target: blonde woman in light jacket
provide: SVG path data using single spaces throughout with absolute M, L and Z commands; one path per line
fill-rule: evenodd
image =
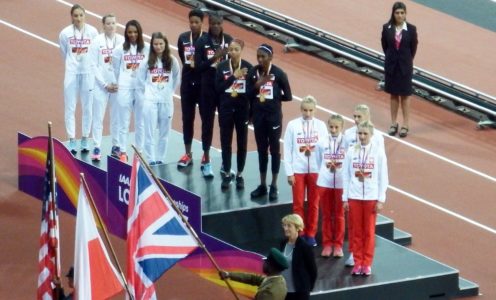
M 381 210 L 386 199 L 386 192 L 388 184 L 388 176 L 387 159 L 384 151 L 376 143 L 372 143 L 371 140 L 374 133 L 374 126 L 369 120 L 358 124 L 358 133 L 359 143 L 349 148 L 343 164 L 343 205 L 345 210 L 349 210 L 349 219 L 352 224 L 353 228 L 350 239 L 352 240 L 354 247 L 354 255 L 355 265 L 352 271 L 352 275 L 362 275 L 369 276 L 372 272 L 371 267 L 373 260 L 375 244 L 375 224 L 377 213 Z

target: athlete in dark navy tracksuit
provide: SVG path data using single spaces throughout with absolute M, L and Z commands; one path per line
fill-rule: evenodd
M 211 13 L 209 16 L 209 30 L 208 34 L 198 39 L 195 45 L 195 70 L 201 74 L 201 94 L 199 106 L 200 110 L 200 114 L 202 121 L 202 146 L 204 151 L 201 168 L 204 177 L 209 178 L 213 177 L 212 166 L 211 168 L 209 153 L 212 141 L 214 120 L 216 107 L 218 106 L 218 96 L 215 90 L 215 77 L 217 65 L 223 60 L 227 59 L 227 50 L 228 46 L 232 40 L 232 37 L 223 33 L 222 25 L 223 21 L 222 16 L 217 13 Z
M 200 84 L 200 74 L 194 71 L 194 59 L 195 49 L 194 44 L 199 38 L 207 33 L 202 31 L 202 26 L 204 15 L 200 9 L 194 9 L 189 12 L 189 18 L 190 30 L 181 34 L 178 39 L 177 45 L 179 56 L 183 65 L 180 92 L 181 96 L 181 103 L 183 127 L 183 137 L 185 148 L 185 153 L 178 162 L 178 167 L 188 167 L 192 162 L 192 156 L 191 147 L 194 131 L 194 124 L 196 109 L 196 104 L 199 103 L 201 87 Z
M 261 180 L 260 184 L 251 194 L 252 198 L 263 196 L 267 194 L 266 177 L 268 161 L 268 153 L 270 148 L 271 160 L 272 182 L 270 187 L 269 196 L 269 200 L 276 200 L 278 196 L 277 185 L 277 178 L 280 166 L 280 146 L 279 141 L 282 131 L 282 101 L 292 101 L 292 95 L 287 76 L 283 70 L 271 63 L 273 54 L 272 46 L 263 43 L 257 50 L 257 57 L 258 65 L 251 69 L 248 74 L 247 87 L 251 103 L 251 113 L 255 134 L 259 159 L 259 167 Z
M 221 188 L 226 189 L 228 188 L 232 179 L 231 168 L 232 141 L 234 128 L 236 128 L 237 146 L 237 160 L 236 189 L 244 189 L 244 181 L 242 174 L 245 164 L 247 152 L 247 136 L 249 116 L 249 99 L 246 92 L 246 78 L 248 71 L 253 67 L 250 63 L 240 58 L 244 44 L 243 40 L 234 39 L 229 46 L 228 51 L 230 59 L 220 63 L 217 68 L 215 84 L 217 92 L 219 96 L 219 123 L 222 153 L 222 165 L 224 170 Z

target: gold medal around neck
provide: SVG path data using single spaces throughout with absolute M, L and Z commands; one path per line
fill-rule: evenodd
M 260 94 L 260 102 L 263 103 L 265 102 L 265 95 L 264 94 Z
M 329 163 L 328 167 L 331 173 L 335 173 L 336 171 L 336 166 L 334 161 L 333 161 Z
M 364 182 L 365 176 L 364 172 L 362 171 L 364 170 L 360 170 L 359 172 L 359 176 L 358 178 L 360 182 Z
M 238 97 L 238 93 L 234 88 L 231 93 L 231 97 L 235 98 Z

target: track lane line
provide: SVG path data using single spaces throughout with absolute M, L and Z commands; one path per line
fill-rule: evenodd
M 388 185 L 388 188 L 399 193 L 408 197 L 415 201 L 422 203 L 445 213 L 475 226 L 483 230 L 496 235 L 496 229 L 490 227 L 481 223 L 450 210 L 422 198 L 391 185 Z M 0 19 L 0 23 L 10 28 L 53 46 L 59 48 L 59 45 L 47 39 L 23 29 L 19 27 Z M 180 96 L 174 94 L 174 98 L 180 99 Z M 214 150 L 220 151 L 218 148 Z M 249 128 L 253 130 L 252 126 Z M 56 0 L 60 2 L 62 0 Z
M 399 138 L 390 136 L 384 132 L 379 130 L 375 130 L 387 138 L 428 155 L 441 160 L 447 163 L 479 176 L 496 183 L 496 178 L 490 175 L 453 160 L 429 150 Z M 319 105 L 316 105 L 317 109 L 326 112 L 330 114 L 339 114 L 339 113 L 326 108 Z M 54 0 L 71 8 L 74 5 L 72 3 L 62 0 Z M 88 10 L 86 10 L 86 13 L 99 19 L 103 17 L 98 14 Z M 341 114 L 346 121 L 354 124 L 354 120 L 345 115 Z M 301 102 L 302 98 L 293 94 L 293 99 Z M 124 24 L 118 23 L 118 27 L 125 28 Z M 170 49 L 171 48 L 177 51 L 177 47 L 170 45 Z M 151 39 L 150 35 L 143 34 L 144 37 Z

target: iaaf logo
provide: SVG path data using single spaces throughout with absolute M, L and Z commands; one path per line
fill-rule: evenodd
M 302 138 L 297 138 L 296 140 L 298 144 L 304 144 L 313 143 L 317 143 L 318 141 L 318 136 L 314 136 L 316 137 Z

